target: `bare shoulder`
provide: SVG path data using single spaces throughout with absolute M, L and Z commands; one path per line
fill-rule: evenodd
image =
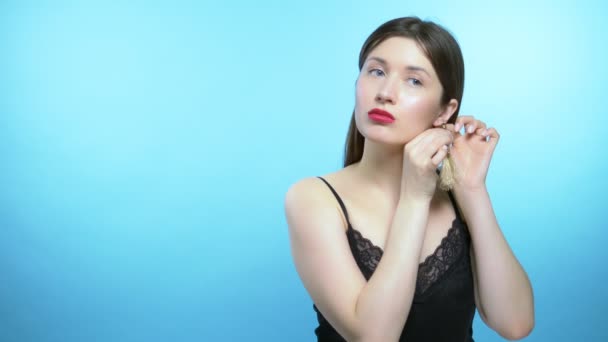
M 306 210 L 309 214 L 313 214 L 317 212 L 325 212 L 328 214 L 331 212 L 340 216 L 340 209 L 335 197 L 328 186 L 318 177 L 306 177 L 292 184 L 287 190 L 284 201 L 285 210 L 287 215 L 293 214 L 297 211 Z M 348 176 L 348 167 L 337 171 L 320 176 L 334 188 L 339 187 Z
M 289 187 L 285 195 L 284 204 L 286 214 L 289 218 L 304 210 L 310 213 L 311 210 L 318 210 L 324 208 L 328 202 L 326 194 L 320 186 L 324 186 L 321 182 L 321 180 L 315 177 L 307 177 L 296 182 Z
M 322 180 L 316 177 L 308 177 L 297 181 L 289 187 L 285 195 L 284 203 L 285 211 L 290 229 L 296 228 L 302 226 L 299 221 L 308 221 L 322 215 L 324 219 L 332 220 L 332 217 L 339 217 L 338 213 L 335 209 L 335 200 L 328 187 Z
M 320 179 L 316 177 L 308 177 L 299 180 L 293 184 L 289 187 L 285 196 L 285 202 L 286 206 L 292 206 L 296 205 L 313 200 L 313 201 L 321 199 L 324 197 L 322 192 L 319 191 L 322 184 Z
M 285 196 L 285 209 L 287 212 L 308 209 L 324 211 L 328 209 L 333 212 L 337 203 L 328 186 L 322 180 L 317 177 L 308 177 L 299 180 L 289 187 Z M 346 175 L 345 169 L 320 176 L 332 185 L 341 183 Z

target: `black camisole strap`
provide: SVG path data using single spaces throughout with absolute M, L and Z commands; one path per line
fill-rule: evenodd
M 323 178 L 319 176 L 317 178 L 321 179 L 329 188 L 332 192 L 336 198 L 344 214 L 347 224 L 350 225 L 350 224 L 347 211 L 345 206 L 342 200 L 338 194 L 332 186 Z

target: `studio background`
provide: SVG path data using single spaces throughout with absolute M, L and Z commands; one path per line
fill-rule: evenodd
M 501 133 L 486 182 L 504 235 L 532 280 L 536 306 L 536 327 L 526 341 L 606 341 L 607 276 L 606 171 L 606 140 L 607 6 L 598 1 L 486 2 L 326 1 L 287 2 L 133 1 L 128 4 L 99 1 L 6 1 L 0 5 L 0 341 L 313 341 L 317 319 L 292 263 L 283 206 L 284 193 L 294 181 L 335 171 L 341 166 L 345 136 L 353 105 L 358 53 L 363 41 L 380 24 L 397 16 L 416 15 L 446 26 L 461 44 L 467 70 L 461 115 L 474 115 Z M 503 341 L 476 316 L 473 335 L 477 341 Z

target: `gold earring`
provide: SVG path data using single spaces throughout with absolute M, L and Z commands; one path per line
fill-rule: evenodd
M 443 123 L 441 127 L 444 129 L 446 129 L 446 123 Z

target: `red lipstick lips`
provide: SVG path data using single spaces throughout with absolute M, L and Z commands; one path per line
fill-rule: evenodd
M 393 123 L 395 120 L 394 116 L 390 113 L 381 109 L 377 108 L 371 109 L 368 113 L 369 118 L 374 121 L 382 123 Z

